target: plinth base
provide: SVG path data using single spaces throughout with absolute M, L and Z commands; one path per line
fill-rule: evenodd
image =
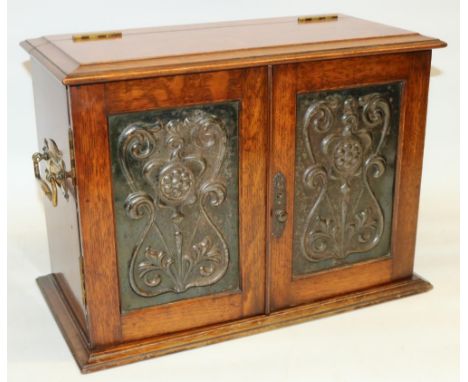
M 90 348 L 86 335 L 73 311 L 68 303 L 53 274 L 37 278 L 38 284 L 71 351 L 81 371 L 85 373 L 126 364 L 183 350 L 189 349 L 251 334 L 258 333 L 285 326 L 348 311 L 375 304 L 428 291 L 433 288 L 431 284 L 415 274 L 410 278 L 339 296 L 283 310 L 266 315 L 255 316 L 232 322 L 223 323 L 176 333 L 115 345 L 102 349 L 94 349 Z

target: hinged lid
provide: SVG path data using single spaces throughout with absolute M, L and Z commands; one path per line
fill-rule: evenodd
M 447 44 L 439 40 L 404 30 L 343 15 L 321 15 L 265 19 L 128 30 L 75 35 L 59 35 L 27 40 L 21 44 L 30 54 L 40 61 L 64 83 L 69 85 L 182 73 L 289 62 L 370 54 L 423 50 L 442 47 Z

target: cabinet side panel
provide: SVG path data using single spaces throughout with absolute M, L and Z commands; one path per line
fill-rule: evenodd
M 53 207 L 51 202 L 41 193 L 43 202 L 47 228 L 51 268 L 60 286 L 67 297 L 71 307 L 84 327 L 84 314 L 85 308 L 83 299 L 80 260 L 81 252 L 80 248 L 79 231 L 75 193 L 71 192 L 67 201 L 59 189 L 57 206 Z M 36 60 L 32 58 L 32 72 L 38 143 L 38 151 L 41 151 L 44 144 L 44 139 L 51 139 L 55 141 L 58 147 L 62 151 L 64 163 L 67 171 L 71 170 L 71 150 L 69 136 L 70 125 L 68 113 L 68 100 L 66 87 L 62 84 Z M 43 177 L 45 169 L 41 166 L 41 172 Z

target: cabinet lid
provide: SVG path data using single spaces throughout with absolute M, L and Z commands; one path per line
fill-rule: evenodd
M 335 15 L 278 18 L 138 29 L 75 35 L 55 35 L 22 41 L 21 46 L 41 62 L 65 84 L 69 85 L 203 71 L 309 60 L 395 52 L 425 50 L 447 46 L 443 41 L 405 30 L 339 14 Z

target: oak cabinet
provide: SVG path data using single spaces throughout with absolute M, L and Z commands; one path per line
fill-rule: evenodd
M 53 274 L 38 279 L 38 283 L 83 373 L 290 324 L 428 290 L 431 284 L 413 274 L 413 266 L 431 50 L 446 45 L 439 40 L 338 14 L 334 16 L 260 20 L 82 35 L 45 37 L 21 43 L 32 57 L 38 134 L 42 149 L 33 156 L 34 172 L 44 193 Z

